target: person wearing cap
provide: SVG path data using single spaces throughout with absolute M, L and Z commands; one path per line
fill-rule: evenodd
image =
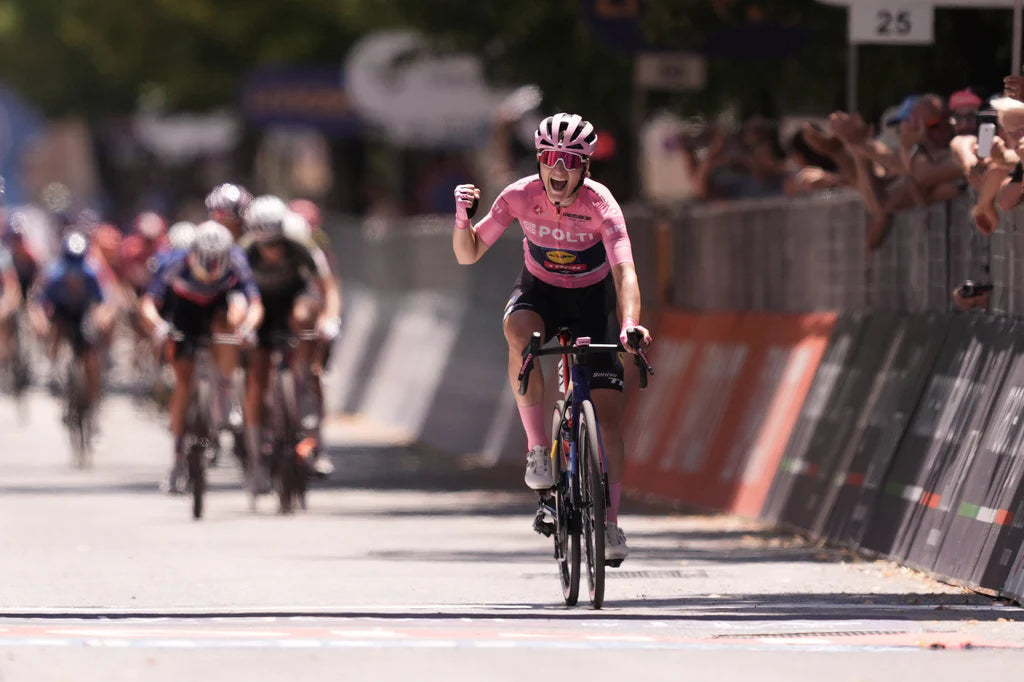
M 977 114 L 983 103 L 983 99 L 968 87 L 953 93 L 948 100 L 948 107 L 950 114 L 950 121 L 953 127 L 955 136 L 966 135 L 976 135 L 978 126 Z
M 962 170 L 952 154 L 949 145 L 954 136 L 954 130 L 946 103 L 940 96 L 931 93 L 922 95 L 915 100 L 909 117 L 901 123 L 901 134 L 904 128 L 910 128 L 909 134 L 916 141 L 909 151 L 908 166 L 909 174 L 917 191 L 926 204 L 951 199 L 963 190 Z

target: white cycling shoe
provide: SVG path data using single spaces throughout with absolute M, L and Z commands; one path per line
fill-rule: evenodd
M 621 528 L 615 523 L 607 522 L 605 529 L 605 556 L 606 560 L 620 560 L 624 559 L 629 555 L 630 551 L 627 545 L 625 535 Z
M 550 454 L 545 446 L 536 446 L 527 453 L 527 462 L 524 480 L 527 486 L 535 490 L 545 490 L 552 487 L 555 482 L 553 469 Z

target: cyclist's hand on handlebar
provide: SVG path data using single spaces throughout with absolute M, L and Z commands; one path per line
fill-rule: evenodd
M 153 344 L 156 348 L 161 348 L 167 339 L 171 329 L 171 325 L 165 321 L 161 320 L 161 322 L 154 326 L 150 333 Z
M 621 330 L 619 340 L 622 346 L 631 353 L 635 353 L 636 349 L 631 345 L 629 337 L 631 333 L 637 333 L 641 335 L 642 343 L 643 347 L 649 346 L 652 341 L 651 333 L 644 327 L 635 323 L 635 321 L 627 319 Z
M 243 321 L 235 327 L 233 332 L 244 345 L 251 346 L 255 346 L 257 340 L 255 330 Z
M 464 184 L 456 186 L 454 193 L 456 206 L 456 217 L 457 223 L 466 223 L 474 216 L 480 197 L 480 189 L 471 184 Z
M 320 338 L 326 341 L 333 341 L 340 334 L 340 321 L 336 318 L 330 318 L 322 317 L 317 320 L 317 327 L 316 331 Z

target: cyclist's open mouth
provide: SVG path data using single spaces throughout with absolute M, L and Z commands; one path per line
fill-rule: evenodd
M 549 182 L 551 190 L 555 192 L 561 192 L 566 189 L 568 184 L 568 180 L 558 180 L 554 178 L 550 178 Z

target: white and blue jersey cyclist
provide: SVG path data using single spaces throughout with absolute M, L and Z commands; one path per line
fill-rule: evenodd
M 167 486 L 169 493 L 184 492 L 184 464 L 182 444 L 190 388 L 194 371 L 196 343 L 214 333 L 234 334 L 243 338 L 252 334 L 262 321 L 263 309 L 259 291 L 244 253 L 234 245 L 229 229 L 214 221 L 207 221 L 196 227 L 194 239 L 189 249 L 173 251 L 159 267 L 140 302 L 140 315 L 150 331 L 157 347 L 163 347 L 172 324 L 183 336 L 170 345 L 170 357 L 176 380 L 170 408 L 170 425 L 175 442 L 174 461 Z M 219 389 L 229 386 L 232 369 L 237 365 L 237 348 L 213 343 L 211 347 L 218 370 Z M 216 390 L 214 421 L 219 425 L 225 423 L 228 409 L 223 399 L 229 391 Z

